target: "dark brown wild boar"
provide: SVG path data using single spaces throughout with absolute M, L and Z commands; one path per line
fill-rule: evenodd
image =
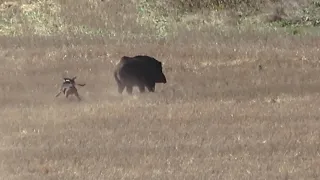
M 118 91 L 121 95 L 125 87 L 128 94 L 132 94 L 133 89 L 134 85 L 138 87 L 141 93 L 145 92 L 145 88 L 146 86 L 149 92 L 155 92 L 155 83 L 166 83 L 167 81 L 165 76 L 162 70 L 162 62 L 159 61 L 152 57 L 144 55 L 139 55 L 133 57 L 123 56 L 119 62 L 116 66 L 114 73 L 114 77 L 117 83 L 118 87 Z

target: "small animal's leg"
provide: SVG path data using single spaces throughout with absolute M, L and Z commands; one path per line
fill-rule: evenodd
M 78 101 L 81 101 L 81 99 L 77 91 L 75 91 L 74 95 L 77 97 Z
M 129 95 L 131 95 L 133 91 L 133 86 L 126 86 L 126 90 Z
M 67 99 L 71 93 L 70 90 L 66 90 L 65 95 Z
M 63 91 L 59 91 L 56 95 L 55 97 L 58 97 L 62 92 Z

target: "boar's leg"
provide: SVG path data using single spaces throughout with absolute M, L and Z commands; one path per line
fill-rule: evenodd
M 133 90 L 133 86 L 129 85 L 131 86 L 127 85 L 126 88 L 127 93 L 130 95 L 131 95 Z
M 138 85 L 140 93 L 144 93 L 145 92 L 145 88 L 144 84 L 139 84 L 139 87 Z
M 118 83 L 118 93 L 122 94 L 123 91 L 125 87 L 123 84 Z
M 154 92 L 155 90 L 155 82 L 148 82 L 148 84 L 146 85 L 149 92 Z

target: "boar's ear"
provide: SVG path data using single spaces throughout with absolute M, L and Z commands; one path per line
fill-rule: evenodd
M 120 60 L 120 61 L 124 61 L 130 58 L 127 56 L 122 56 Z

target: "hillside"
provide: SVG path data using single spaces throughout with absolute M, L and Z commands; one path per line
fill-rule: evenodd
M 219 30 L 223 32 L 235 27 L 238 29 L 251 28 L 263 30 L 282 29 L 279 27 L 284 27 L 296 33 L 304 33 L 299 31 L 304 27 L 318 27 L 320 23 L 320 3 L 317 1 L 279 1 L 275 2 L 264 0 L 255 1 L 223 0 L 219 1 L 211 0 L 199 0 L 195 1 L 181 0 L 167 0 L 159 2 L 154 0 L 118 1 L 81 0 L 76 2 L 63 0 L 49 0 L 25 1 L 15 0 L 1 2 L 0 10 L 2 18 L 0 26 L 1 28 L 1 35 L 17 36 L 22 35 L 40 35 L 49 36 L 61 34 L 75 35 L 82 34 L 96 36 L 114 37 L 125 36 L 146 36 L 160 38 L 169 38 L 176 37 L 179 32 L 185 30 L 206 30 L 210 29 L 215 31 Z

